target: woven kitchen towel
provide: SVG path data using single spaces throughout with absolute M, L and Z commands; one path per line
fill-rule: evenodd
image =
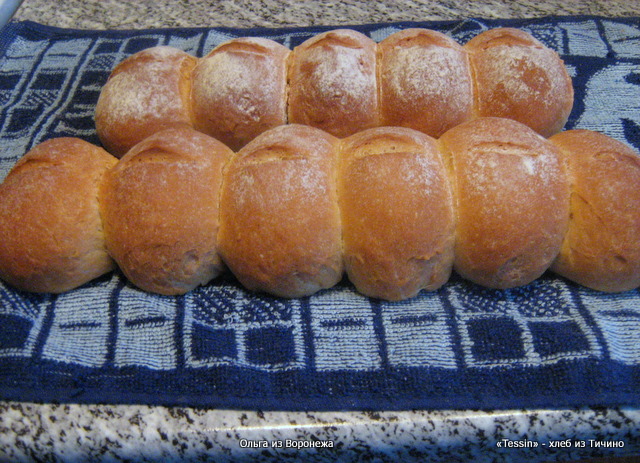
M 526 287 L 505 291 L 487 290 L 455 277 L 441 289 L 404 302 L 390 303 L 359 296 L 348 282 L 308 298 L 286 300 L 245 292 L 229 274 L 181 297 L 163 297 L 136 290 L 116 272 L 62 295 L 18 293 L 0 282 L 0 399 L 55 402 L 130 403 L 264 409 L 362 409 L 554 407 L 640 405 L 640 292 L 609 295 L 590 291 L 548 274 Z M 0 180 L 30 147 L 51 137 L 76 136 L 98 144 L 92 114 L 100 89 L 114 65 L 134 52 L 155 45 L 171 45 L 201 57 L 218 44 L 236 36 L 266 36 L 291 47 L 330 27 L 280 30 L 178 29 L 131 31 L 68 31 L 25 22 L 8 24 L 0 33 Z M 577 100 L 567 128 L 586 128 L 600 131 L 640 149 L 640 18 L 565 17 L 524 20 L 436 22 L 352 26 L 378 41 L 405 27 L 424 27 L 445 32 L 463 43 L 487 28 L 503 26 L 521 27 L 561 54 L 573 76 Z

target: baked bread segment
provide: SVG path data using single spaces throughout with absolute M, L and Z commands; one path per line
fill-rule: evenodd
M 337 137 L 345 137 L 367 128 L 379 125 L 378 104 L 376 76 L 376 43 L 365 35 L 353 30 L 339 29 L 317 35 L 299 45 L 293 50 L 289 67 L 289 80 L 290 92 L 288 106 L 289 121 L 319 128 Z
M 11 170 L 0 187 L 0 278 L 18 289 L 36 292 L 61 293 L 75 288 L 113 270 L 115 266 L 105 247 L 102 225 L 97 197 L 100 184 L 106 171 L 117 163 L 117 159 L 101 148 L 76 138 L 57 138 L 48 140 L 36 146 L 22 157 Z
M 100 191 L 101 210 L 105 226 L 105 235 L 107 248 L 127 278 L 135 285 L 147 291 L 167 295 L 182 294 L 215 278 L 224 268 L 218 252 L 217 236 L 219 225 L 219 200 L 223 168 L 232 154 L 230 149 L 213 138 L 186 127 L 176 127 L 159 132 L 133 147 L 106 175 Z
M 444 134 L 440 139 L 442 148 L 450 158 L 451 173 L 455 187 L 455 206 L 457 218 L 454 269 L 463 277 L 486 287 L 502 289 L 525 285 L 542 275 L 549 267 L 558 254 L 567 226 L 569 215 L 569 186 L 557 147 L 523 124 L 508 119 L 480 118 L 460 125 Z
M 196 58 L 176 48 L 165 46 L 158 46 L 141 51 L 127 58 L 115 67 L 100 94 L 95 111 L 96 130 L 102 144 L 109 152 L 118 157 L 122 157 L 134 145 L 155 133 L 169 127 L 182 125 L 191 126 L 191 86 L 192 72 L 197 62 Z
M 552 270 L 580 284 L 599 291 L 616 292 L 634 289 L 640 285 L 640 157 L 628 146 L 603 134 L 585 130 L 570 130 L 553 136 L 550 141 L 558 146 L 568 173 L 571 185 L 569 226 L 558 257 L 553 265 Z
M 432 30 L 413 28 L 394 33 L 380 42 L 377 49 L 378 59 L 378 80 L 380 99 L 381 125 L 408 127 L 437 138 L 449 129 L 473 117 L 474 98 L 472 77 L 468 55 L 464 48 L 444 34 Z
M 246 288 L 285 297 L 302 297 L 335 285 L 343 275 L 340 213 L 338 205 L 336 178 L 339 140 L 326 132 L 306 126 L 293 124 L 277 127 L 260 135 L 235 155 L 226 170 L 220 206 L 221 218 L 219 241 L 221 255 L 232 272 Z
M 261 38 L 237 38 L 221 44 L 200 60 L 193 73 L 193 86 L 191 100 L 194 127 L 224 143 L 232 149 L 237 150 L 264 131 L 287 122 L 287 60 L 290 52 L 288 48 L 272 40 Z
M 566 123 L 573 106 L 574 93 L 571 79 L 563 62 L 555 51 L 545 46 L 529 34 L 521 30 L 512 28 L 496 28 L 483 32 L 469 41 L 465 47 L 469 54 L 474 75 L 476 107 L 475 112 L 478 117 L 499 117 L 513 119 L 526 125 L 545 137 L 549 137 L 562 129 Z
M 440 155 L 435 139 L 416 131 L 404 128 L 372 128 L 343 140 L 339 176 L 339 192 L 342 220 L 345 264 L 347 275 L 359 292 L 368 296 L 391 300 L 400 300 L 415 296 L 422 289 L 435 290 L 448 280 L 452 268 L 455 224 L 451 190 L 445 167 Z

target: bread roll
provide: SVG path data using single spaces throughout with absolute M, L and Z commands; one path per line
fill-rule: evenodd
M 168 127 L 179 125 L 191 126 L 191 103 L 190 99 L 192 71 L 197 61 L 195 57 L 172 47 L 158 46 L 141 51 L 129 57 L 115 67 L 100 94 L 95 111 L 95 119 L 98 136 L 107 150 L 117 157 L 123 156 L 131 147 L 151 135 Z
M 521 30 L 510 28 L 499 28 L 486 31 L 470 40 L 465 46 L 470 55 L 476 90 L 476 112 L 479 117 L 491 116 L 508 118 L 521 122 L 547 138 L 560 131 L 565 124 L 571 111 L 573 103 L 573 90 L 572 83 L 563 62 L 556 52 L 545 46 L 529 34 Z
M 126 276 L 133 284 L 147 291 L 168 295 L 182 294 L 216 277 L 224 268 L 217 250 L 217 235 L 219 224 L 219 201 L 223 167 L 233 153 L 226 146 L 212 138 L 186 127 L 177 127 L 158 132 L 132 148 L 105 177 L 100 196 L 107 248 Z
M 551 137 L 551 142 L 558 146 L 567 169 L 571 184 L 570 221 L 559 255 L 552 268 L 555 272 L 592 289 L 611 292 L 625 291 L 640 286 L 640 158 L 630 147 L 618 141 L 599 133 L 585 130 L 570 130 Z
M 289 54 L 289 49 L 274 41 L 261 38 L 239 38 L 224 43 L 213 50 L 199 62 L 194 71 L 192 101 L 194 128 L 221 141 L 234 150 L 238 150 L 248 142 L 267 129 L 287 123 L 286 107 L 287 95 L 286 77 L 287 73 L 286 61 Z
M 425 29 L 407 29 L 391 35 L 378 44 L 378 82 L 380 95 L 381 125 L 410 127 L 437 138 L 447 130 L 473 117 L 473 85 L 468 56 L 464 49 L 452 39 L 441 33 Z
M 435 290 L 449 279 L 453 260 L 454 233 L 455 225 L 451 191 L 445 167 L 434 139 L 417 131 L 403 128 L 373 128 L 351 136 L 343 141 L 341 153 L 341 167 L 339 173 L 339 194 L 342 218 L 345 266 L 349 278 L 360 292 L 368 296 L 391 300 L 400 300 L 415 296 L 422 289 Z
M 524 125 L 508 119 L 480 118 L 454 127 L 440 138 L 441 148 L 450 158 L 451 173 L 455 186 L 457 220 L 454 269 L 465 278 L 486 287 L 503 289 L 527 284 L 540 276 L 551 264 L 559 252 L 569 216 L 569 188 L 567 178 L 560 161 L 558 150 L 554 145 Z
M 354 30 L 339 29 L 317 35 L 293 49 L 289 72 L 290 95 L 288 106 L 289 122 L 308 125 L 324 130 L 337 137 L 344 137 L 355 133 L 360 130 L 379 125 L 376 80 L 376 43 L 366 36 Z
M 9 173 L 0 187 L 0 278 L 18 289 L 35 292 L 59 293 L 73 289 L 113 269 L 114 265 L 105 248 L 97 197 L 99 185 L 106 170 L 118 161 L 102 149 L 76 138 L 56 138 L 39 144 L 21 158 Z
M 336 187 L 336 181 L 339 140 L 321 130 L 301 125 L 293 124 L 274 128 L 259 136 L 238 152 L 227 167 L 221 200 L 221 220 L 219 236 L 220 251 L 226 264 L 245 287 L 251 290 L 265 291 L 281 297 L 301 297 L 335 285 L 343 274 L 340 215 Z

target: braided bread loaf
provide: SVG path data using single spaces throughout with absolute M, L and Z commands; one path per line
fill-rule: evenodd
M 580 130 L 562 132 L 547 140 L 519 122 L 498 118 L 478 118 L 451 129 L 437 140 L 413 129 L 398 127 L 373 128 L 339 139 L 319 129 L 293 124 L 267 130 L 235 154 L 221 143 L 187 126 L 170 128 L 146 138 L 118 161 L 101 149 L 75 139 L 50 140 L 34 148 L 21 159 L 0 186 L 0 278 L 22 290 L 60 292 L 82 284 L 113 268 L 112 257 L 130 281 L 146 291 L 178 295 L 208 281 L 228 267 L 246 288 L 286 297 L 304 296 L 334 285 L 346 274 L 358 291 L 368 296 L 397 300 L 411 297 L 422 289 L 435 290 L 447 281 L 453 269 L 470 281 L 497 289 L 528 284 L 548 269 L 584 285 L 602 291 L 623 291 L 640 286 L 640 158 L 631 148 L 600 133 Z
M 138 52 L 117 65 L 101 91 L 95 114 L 97 133 L 107 150 L 119 157 L 140 141 L 155 132 L 174 125 L 190 126 L 221 141 L 235 151 L 266 130 L 287 123 L 298 123 L 319 128 L 341 139 L 368 128 L 380 126 L 401 126 L 411 128 L 437 138 L 449 129 L 467 120 L 488 116 L 509 118 L 524 123 L 546 137 L 561 131 L 573 106 L 573 87 L 564 65 L 558 55 L 524 31 L 508 28 L 493 29 L 479 34 L 463 46 L 440 32 L 414 28 L 394 33 L 379 43 L 356 31 L 344 29 L 329 31 L 313 37 L 291 50 L 272 40 L 261 38 L 238 38 L 221 44 L 200 60 L 175 48 L 160 46 Z

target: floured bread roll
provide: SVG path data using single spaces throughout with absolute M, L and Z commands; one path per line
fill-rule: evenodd
M 441 33 L 425 29 L 407 29 L 391 35 L 378 44 L 378 67 L 381 120 L 381 125 L 410 127 L 437 138 L 447 130 L 473 117 L 474 101 L 472 76 L 468 56 L 465 50 L 452 39 Z
M 470 40 L 464 47 L 470 55 L 476 90 L 476 114 L 480 117 L 501 117 L 508 118 L 521 122 L 547 138 L 560 131 L 565 125 L 573 106 L 573 86 L 563 62 L 555 51 L 545 46 L 528 33 L 514 28 L 498 28 L 486 31 Z
M 246 288 L 285 297 L 301 297 L 335 285 L 343 275 L 340 216 L 336 185 L 339 140 L 321 130 L 301 125 L 293 124 L 274 128 L 260 135 L 236 154 L 226 169 L 220 208 L 221 218 L 219 237 L 220 252 L 229 268 Z
M 365 129 L 379 125 L 377 88 L 376 83 L 376 43 L 365 35 L 353 30 L 339 29 L 319 34 L 304 42 L 293 50 L 289 68 L 290 95 L 288 105 L 289 122 L 308 125 L 321 129 L 337 137 L 344 137 Z
M 557 147 L 524 125 L 508 119 L 480 118 L 460 125 L 444 134 L 440 141 L 443 152 L 450 157 L 451 174 L 455 188 L 457 223 L 454 268 L 461 276 L 486 287 L 503 289 L 527 284 L 542 275 L 558 254 L 566 230 L 569 213 L 569 184 L 561 162 Z
M 560 253 L 552 268 L 557 273 L 590 288 L 612 292 L 624 291 L 639 287 L 640 281 L 640 157 L 628 146 L 603 134 L 585 130 L 570 130 L 553 136 L 550 141 L 559 147 L 568 172 L 571 186 L 570 217 L 569 226 Z
M 344 253 L 347 274 L 360 293 L 392 301 L 414 297 L 421 289 L 434 290 L 444 284 L 449 278 L 453 261 L 455 222 L 451 189 L 444 164 L 434 139 L 417 131 L 401 128 L 374 128 L 359 133 L 343 140 L 341 152 L 341 167 L 339 173 L 339 192 L 343 231 Z
M 191 104 L 190 100 L 192 71 L 197 61 L 196 58 L 180 50 L 166 46 L 158 46 L 141 51 L 129 57 L 116 66 L 102 90 L 97 103 L 95 113 L 96 129 L 101 142 L 109 152 L 118 157 L 123 156 L 132 146 L 153 134 L 168 127 L 183 125 L 191 126 Z
M 260 38 L 237 38 L 221 44 L 200 60 L 194 71 L 193 80 L 192 108 L 195 128 L 219 140 L 234 150 L 239 149 L 266 129 L 287 123 L 286 107 L 287 97 L 286 77 L 287 73 L 286 62 L 289 55 L 289 49 L 271 40 Z
M 116 268 L 105 247 L 97 197 L 102 178 L 105 172 L 116 163 L 117 159 L 101 148 L 76 138 L 55 138 L 39 144 L 21 158 L 0 185 L 0 278 L 19 289 L 35 292 L 45 292 L 58 293 L 68 291 Z
M 217 238 L 219 223 L 219 200 L 223 168 L 232 154 L 231 150 L 215 139 L 189 128 L 179 127 L 158 132 L 132 148 L 105 177 L 100 194 L 100 199 L 107 248 L 125 275 L 133 284 L 147 291 L 168 295 L 184 293 L 215 278 L 224 268 L 218 253 Z

